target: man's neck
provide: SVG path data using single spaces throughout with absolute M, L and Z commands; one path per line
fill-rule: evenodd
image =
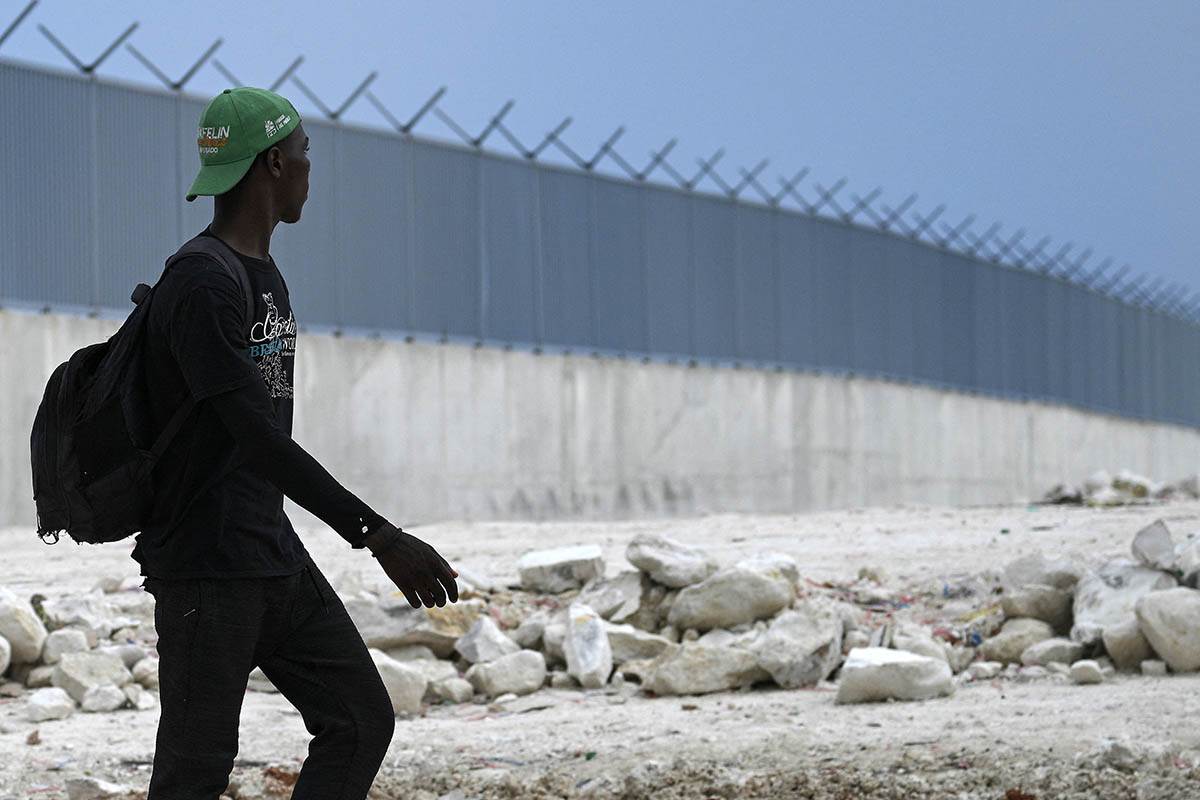
M 264 260 L 269 260 L 270 241 L 273 229 L 279 220 L 272 219 L 268 212 L 252 207 L 228 208 L 220 206 L 215 209 L 210 231 L 233 249 L 241 254 Z

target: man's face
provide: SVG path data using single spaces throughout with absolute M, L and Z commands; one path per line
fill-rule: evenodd
M 286 223 L 294 223 L 300 219 L 302 208 L 307 199 L 309 191 L 309 175 L 311 163 L 307 154 L 309 147 L 309 139 L 301 123 L 279 144 L 283 157 L 280 162 L 279 189 L 281 220 Z

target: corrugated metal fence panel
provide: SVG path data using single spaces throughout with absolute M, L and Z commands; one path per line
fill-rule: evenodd
M 536 221 L 538 212 L 537 179 L 534 169 L 526 165 L 485 157 L 481 160 L 482 176 L 481 197 L 484 238 L 480 253 L 484 266 L 484 335 L 490 338 L 533 344 L 538 338 L 536 304 L 537 258 Z
M 590 238 L 592 234 L 592 203 L 589 188 L 590 180 L 584 176 L 557 171 L 545 170 L 539 172 L 539 191 L 541 222 L 542 279 L 541 294 L 543 306 L 545 341 L 575 346 L 589 347 L 594 341 L 593 329 Z
M 312 142 L 310 192 L 301 224 L 279 226 L 271 249 L 287 277 L 300 323 L 433 333 L 505 341 L 767 363 L 885 376 L 1200 425 L 1200 326 L 1102 296 L 1061 280 L 948 252 L 910 239 L 776 208 L 527 162 L 520 159 L 314 119 L 304 120 Z M 196 129 L 204 100 L 0 62 L 0 189 L 0 299 L 127 310 L 132 284 L 156 278 L 167 255 L 211 221 L 212 199 L 182 200 L 198 168 Z
M 592 237 L 594 308 L 598 345 L 620 351 L 644 352 L 647 348 L 646 299 L 645 271 L 642 241 L 642 191 L 637 187 L 605 180 L 594 180 L 592 184 L 594 216 L 593 229 L 604 234 Z
M 737 290 L 734 272 L 734 240 L 736 230 L 730 202 L 695 196 L 690 198 L 693 218 L 692 232 L 693 292 L 692 301 L 695 342 L 698 354 L 709 358 L 730 359 L 737 357 L 735 323 L 735 294 Z
M 97 303 L 106 307 L 131 308 L 130 291 L 139 282 L 153 283 L 161 272 L 165 256 L 179 246 L 177 234 L 179 196 L 176 192 L 176 151 L 174 137 L 162 135 L 175 129 L 177 116 L 174 99 L 147 92 L 97 85 L 96 171 L 98 192 L 97 221 L 99 270 Z
M 817 366 L 821 355 L 819 310 L 820 306 L 817 289 L 817 272 L 812 252 L 813 230 L 819 224 L 811 219 L 779 211 L 774 211 L 776 222 L 778 271 L 779 279 L 779 330 L 781 359 L 810 369 Z
M 415 305 L 413 323 L 419 330 L 462 336 L 480 336 L 480 226 L 479 189 L 480 159 L 478 155 L 419 142 L 413 142 L 413 165 L 414 196 L 420 199 L 413 207 L 414 278 L 413 297 Z
M 691 343 L 689 304 L 680 300 L 691 295 L 691 274 L 690 251 L 691 229 L 690 204 L 683 194 L 646 187 L 643 218 L 647 291 L 649 349 L 654 352 L 683 355 L 694 352 Z
M 853 295 L 846 271 L 849 255 L 849 231 L 843 226 L 818 220 L 810 229 L 810 250 L 813 272 L 813 286 L 816 306 L 814 316 L 817 321 L 816 340 L 816 366 L 841 371 L 853 370 Z
M 349 325 L 379 329 L 411 329 L 408 300 L 411 293 L 411 268 L 409 257 L 411 150 L 407 142 L 381 135 L 355 130 L 339 131 L 336 175 L 322 174 L 332 166 L 331 153 L 320 152 L 314 140 L 310 154 L 313 165 L 312 181 L 335 183 L 337 231 L 337 257 L 332 263 L 324 266 L 343 287 L 339 294 L 340 305 L 338 319 Z M 288 277 L 297 269 L 322 268 L 305 260 L 281 267 Z M 350 170 L 341 165 L 370 165 L 369 169 Z M 302 223 L 308 223 L 306 206 Z M 311 124 L 305 123 L 307 133 Z
M 765 362 L 777 360 L 777 281 L 775 257 L 775 224 L 772 216 L 756 208 L 738 206 L 734 214 L 736 230 L 736 251 L 734 271 L 736 286 L 735 292 L 737 329 L 738 357 Z
M 5 297 L 19 300 L 86 305 L 93 301 L 94 270 L 92 190 L 95 140 L 92 131 L 93 84 L 68 77 L 0 65 L 0 238 L 0 291 Z

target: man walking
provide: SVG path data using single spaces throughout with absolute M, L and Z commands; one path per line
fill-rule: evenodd
M 200 120 L 198 142 L 201 167 L 186 198 L 214 195 L 214 219 L 199 236 L 246 267 L 255 313 L 247 330 L 245 295 L 239 280 L 211 256 L 191 253 L 173 262 L 160 277 L 150 301 L 144 378 L 152 401 L 147 413 L 158 431 L 189 396 L 197 403 L 156 466 L 154 509 L 132 552 L 156 601 L 161 712 L 148 800 L 216 800 L 226 788 L 238 748 L 239 716 L 249 674 L 256 665 L 299 711 L 312 740 L 292 796 L 298 800 L 356 800 L 365 798 L 390 743 L 395 723 L 389 698 L 364 642 L 339 599 L 302 544 L 283 510 L 284 494 L 323 520 L 355 549 L 368 548 L 413 607 L 457 602 L 456 573 L 432 547 L 391 524 L 339 483 L 291 438 L 296 324 L 286 284 L 268 250 L 275 225 L 299 221 L 308 193 L 308 140 L 293 104 L 277 94 L 253 87 L 222 91 L 207 105 Z

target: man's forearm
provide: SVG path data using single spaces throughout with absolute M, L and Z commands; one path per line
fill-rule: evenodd
M 366 547 L 365 538 L 387 521 L 338 482 L 327 470 L 275 423 L 272 408 L 264 386 L 249 385 L 213 397 L 208 400 L 231 434 L 248 466 L 269 480 L 289 498 L 328 524 L 356 549 Z

